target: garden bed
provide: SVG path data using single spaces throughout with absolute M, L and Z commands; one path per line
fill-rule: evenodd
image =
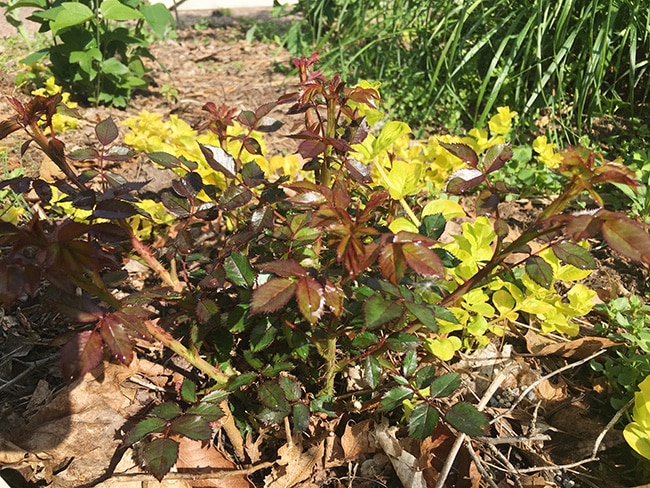
M 433 435 L 419 442 L 409 438 L 406 428 L 389 427 L 386 418 L 395 426 L 400 416 L 375 413 L 372 404 L 355 404 L 360 371 L 354 367 L 346 371 L 346 384 L 335 385 L 346 406 L 335 418 L 313 415 L 305 435 L 293 435 L 289 423 L 247 435 L 243 446 L 232 445 L 225 432 L 234 426 L 231 419 L 221 419 L 214 449 L 195 441 L 183 441 L 177 472 L 171 473 L 161 486 L 242 486 L 357 487 L 387 486 L 434 487 L 447 461 L 454 461 L 446 486 L 465 487 L 489 486 L 482 480 L 488 471 L 496 481 L 490 486 L 551 487 L 614 487 L 639 485 L 644 479 L 625 458 L 630 452 L 614 422 L 606 387 L 595 382 L 586 361 L 607 354 L 604 349 L 614 344 L 595 336 L 593 324 L 601 318 L 595 314 L 581 321 L 581 336 L 574 340 L 539 335 L 533 321 L 507 333 L 504 341 L 495 340 L 450 366 L 463 379 L 458 394 L 480 402 L 493 421 L 492 435 L 463 443 L 455 455 L 453 444 L 458 435 L 441 423 Z M 0 464 L 15 470 L 7 478 L 18 479 L 19 474 L 33 482 L 58 487 L 99 486 L 150 486 L 151 478 L 133 465 L 131 450 L 125 448 L 116 432 L 128 432 L 136 416 L 148 412 L 152 404 L 193 374 L 188 364 L 169 358 L 163 350 L 138 343 L 140 358 L 127 366 L 107 362 L 72 385 L 65 385 L 58 368 L 57 350 L 71 336 L 64 319 L 37 300 L 29 300 L 10 310 L 3 310 L 0 319 L 0 373 L 3 403 L 0 412 Z M 71 149 L 93 141 L 96 124 L 110 115 L 118 123 L 145 111 L 180 118 L 195 126 L 204 118 L 203 105 L 209 101 L 249 110 L 296 89 L 295 78 L 280 74 L 290 64 L 290 56 L 280 48 L 244 40 L 235 20 L 218 18 L 228 27 L 180 30 L 178 39 L 155 44 L 152 51 L 168 71 L 154 65 L 152 94 L 137 96 L 126 111 L 103 108 L 81 108 L 86 123 L 61 135 Z M 607 249 L 596 251 L 601 267 L 589 283 L 603 299 L 646 291 L 647 269 L 613 257 Z M 169 182 L 169 174 L 145 164 L 130 163 L 109 168 L 131 180 L 153 180 L 145 190 L 156 191 Z M 532 201 L 523 200 L 504 203 L 499 210 L 512 229 L 521 229 L 539 209 Z M 296 132 L 293 122 L 278 109 L 271 114 L 287 123 L 279 132 L 267 139 L 270 154 L 292 151 L 296 144 L 283 137 Z M 18 161 L 18 147 L 11 147 L 7 170 L 24 163 L 28 171 L 48 171 L 35 151 L 33 164 Z M 0 73 L 0 92 L 17 96 L 11 69 Z M 150 278 L 133 264 L 132 275 L 140 288 Z M 0 100 L 0 113 L 11 113 L 5 99 Z

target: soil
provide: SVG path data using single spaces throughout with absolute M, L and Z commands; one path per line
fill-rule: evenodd
M 71 334 L 55 314 L 45 314 L 37 304 L 26 303 L 9 313 L 0 308 L 0 402 L 0 470 L 0 474 L 18 486 L 79 486 L 99 478 L 109 465 L 115 471 L 127 459 L 113 435 L 175 379 L 171 363 L 169 370 L 141 360 L 128 367 L 109 364 L 75 386 L 64 386 L 54 352 Z M 492 486 L 481 480 L 474 455 L 514 476 L 502 477 L 498 487 L 617 487 L 635 477 L 629 462 L 621 467 L 619 457 L 629 453 L 618 430 L 606 427 L 612 413 L 606 407 L 606 394 L 591 385 L 588 371 L 582 369 L 542 381 L 541 375 L 555 371 L 568 362 L 578 362 L 590 345 L 583 338 L 571 344 L 571 354 L 532 355 L 533 343 L 544 340 L 530 333 L 512 340 L 521 342 L 518 354 L 493 344 L 480 354 L 466 357 L 458 368 L 473 371 L 465 380 L 478 386 L 486 364 L 494 370 L 501 361 L 508 361 L 515 370 L 499 390 L 501 399 L 539 380 L 537 408 L 528 401 L 526 409 L 509 411 L 505 403 L 490 406 L 492 415 L 504 414 L 495 427 L 500 437 L 521 440 L 500 446 L 481 443 L 459 454 L 454 487 Z M 137 96 L 126 110 L 83 108 L 85 122 L 80 129 L 63 134 L 64 143 L 75 144 L 92 141 L 95 124 L 111 115 L 118 123 L 145 110 L 168 116 L 173 113 L 195 126 L 203 118 L 201 107 L 208 101 L 241 109 L 253 109 L 297 88 L 294 79 L 283 74 L 291 63 L 288 52 L 267 44 L 246 41 L 242 32 L 247 22 L 230 15 L 186 11 L 180 19 L 184 25 L 209 24 L 202 31 L 188 27 L 178 31 L 178 38 L 156 44 L 151 50 L 166 68 L 151 64 L 154 81 L 149 94 Z M 343 419 L 325 420 L 313 428 L 314 440 L 326 430 L 332 442 L 305 442 L 305 447 L 287 442 L 274 456 L 257 452 L 263 462 L 255 463 L 257 444 L 265 435 L 245 440 L 250 463 L 265 469 L 243 471 L 220 484 L 191 483 L 176 475 L 166 486 L 268 486 L 333 487 L 408 486 L 399 470 L 410 470 L 425 478 L 421 486 L 435 486 L 435 478 L 451 450 L 451 432 L 438 432 L 435 440 L 415 446 L 404 432 L 387 429 L 378 419 L 347 415 Z M 647 269 L 614 259 L 606 249 L 599 249 L 597 257 L 604 267 L 591 283 L 603 300 L 622 294 L 646 292 Z M 530 201 L 506 203 L 499 211 L 513 228 L 525 224 L 536 211 Z M 283 130 L 267 140 L 271 152 L 289 151 L 296 145 L 282 137 L 293 132 L 292 122 L 279 111 L 271 115 L 286 121 Z M 127 476 L 103 481 L 98 486 L 158 486 L 136 470 Z M 18 63 L 9 63 L 9 70 L 0 73 L 0 94 L 27 98 L 13 85 Z M 602 431 L 606 433 L 600 446 L 609 453 L 600 464 L 586 463 Z M 227 455 L 212 453 L 208 466 L 234 470 L 237 465 Z M 155 189 L 157 179 L 166 179 L 165 174 L 149 168 L 144 177 L 154 180 L 150 189 Z M 12 149 L 9 165 L 18 164 L 19 144 L 2 143 Z M 232 13 L 269 19 L 268 9 Z M 124 167 L 125 177 L 142 177 L 142 168 Z M 289 484 L 289 475 L 299 468 L 309 475 Z M 4 96 L 0 101 L 0 119 L 11 112 Z M 0 19 L 0 37 L 16 32 Z M 15 429 L 30 433 L 28 438 L 16 439 L 9 434 Z M 164 85 L 177 89 L 172 99 L 165 96 Z M 196 453 L 201 446 L 188 445 L 185 453 Z M 20 484 L 21 475 L 39 484 Z M 530 437 L 545 440 L 524 440 L 524 431 Z M 229 446 L 220 445 L 222 452 L 229 452 Z

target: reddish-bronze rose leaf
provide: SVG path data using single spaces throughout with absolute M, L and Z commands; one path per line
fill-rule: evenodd
M 594 236 L 600 232 L 603 220 L 592 215 L 581 215 L 571 218 L 567 223 L 565 229 L 566 234 L 576 241 L 580 241 Z
M 390 281 L 394 284 L 396 284 L 400 281 L 404 274 L 405 260 L 402 252 L 401 245 L 390 242 L 386 242 L 381 247 L 379 255 L 379 265 L 382 276 Z
M 611 248 L 615 251 L 630 259 L 648 264 L 650 264 L 650 236 L 642 226 L 631 220 L 622 216 L 618 218 L 607 219 L 602 226 L 602 232 L 605 239 Z
M 487 149 L 483 159 L 483 167 L 486 175 L 503 167 L 507 161 L 509 161 L 513 155 L 512 147 L 508 144 L 497 144 Z
M 133 353 L 132 342 L 124 326 L 120 320 L 111 313 L 99 321 L 99 330 L 101 337 L 112 353 L 118 360 L 124 364 L 130 364 L 133 359 Z
M 525 269 L 530 278 L 539 285 L 548 289 L 553 282 L 553 269 L 542 257 L 535 255 L 528 258 L 525 263 Z
M 452 194 L 461 194 L 473 189 L 482 183 L 485 179 L 485 175 L 478 170 L 470 168 L 463 168 L 452 173 L 447 181 L 445 189 L 448 192 Z
M 325 304 L 330 311 L 337 317 L 341 316 L 343 310 L 343 306 L 344 294 L 343 290 L 338 287 L 328 280 L 325 280 L 325 283 L 323 287 L 323 295 L 325 300 Z
M 416 233 L 405 231 L 401 231 L 394 237 L 394 242 L 399 243 L 417 243 L 429 247 L 433 246 L 439 242 L 435 239 Z
M 321 140 L 306 140 L 301 142 L 298 148 L 298 152 L 303 158 L 307 159 L 311 159 L 316 157 L 324 152 L 327 146 L 327 144 Z
M 6 137 L 10 134 L 22 128 L 22 125 L 14 119 L 8 119 L 0 122 L 0 139 L 4 139 Z
M 465 144 L 459 143 L 446 143 L 438 141 L 439 145 L 444 148 L 452 154 L 467 163 L 474 168 L 476 168 L 479 161 L 478 156 L 474 150 L 469 146 Z
M 566 241 L 560 243 L 554 244 L 551 247 L 557 258 L 564 263 L 572 265 L 580 269 L 596 269 L 596 264 L 592 256 L 590 255 L 588 250 L 577 244 Z
M 132 336 L 138 336 L 145 339 L 153 339 L 146 325 L 146 320 L 153 314 L 148 310 L 139 306 L 129 306 L 131 307 L 126 307 L 119 311 L 117 311 L 112 314 L 125 328 L 128 334 Z
M 103 146 L 107 146 L 115 140 L 118 136 L 118 130 L 117 126 L 111 117 L 108 117 L 97 124 L 95 128 L 96 135 L 99 141 Z
M 323 288 L 319 282 L 313 278 L 309 277 L 303 277 L 296 282 L 296 299 L 300 310 L 303 316 L 312 324 L 316 323 L 322 316 L 324 309 L 325 301 Z
M 261 270 L 268 273 L 272 273 L 284 278 L 293 277 L 304 277 L 307 273 L 304 267 L 303 267 L 296 261 L 292 259 L 287 259 L 285 260 L 278 260 L 260 264 L 256 266 Z
M 444 276 L 444 268 L 439 256 L 431 249 L 418 243 L 404 243 L 401 247 L 404 258 L 409 267 L 422 276 L 433 277 L 440 277 Z
M 96 367 L 101 362 L 103 354 L 102 340 L 99 333 L 95 330 L 82 332 L 73 337 L 61 350 L 61 357 L 62 373 L 65 380 L 73 380 L 82 376 Z
M 295 281 L 288 278 L 274 278 L 259 287 L 253 292 L 250 310 L 250 314 L 270 313 L 274 312 L 286 305 L 293 295 L 296 287 Z

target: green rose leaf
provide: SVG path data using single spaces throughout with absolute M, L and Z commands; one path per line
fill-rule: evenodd
M 435 407 L 424 403 L 416 406 L 413 410 L 409 419 L 408 426 L 410 437 L 420 440 L 432 434 L 439 420 L 439 414 Z
M 381 405 L 379 409 L 383 411 L 391 410 L 402 404 L 403 401 L 412 398 L 413 394 L 412 389 L 404 386 L 400 386 L 390 390 L 382 397 L 381 401 Z
M 142 452 L 142 457 L 144 468 L 157 479 L 161 481 L 176 462 L 179 448 L 178 443 L 168 438 L 161 438 L 153 441 L 149 444 L 145 446 Z
M 194 440 L 206 440 L 210 438 L 212 434 L 212 431 L 209 422 L 205 419 L 196 415 L 190 414 L 186 414 L 173 421 L 170 427 L 170 435 L 179 434 Z
M 453 405 L 446 415 L 446 421 L 459 431 L 471 436 L 479 436 L 484 434 L 484 430 L 488 425 L 488 421 L 486 417 L 483 413 L 479 412 L 477 408 L 472 405 L 465 403 L 458 403 Z
M 292 402 L 299 400 L 302 395 L 301 387 L 299 383 L 291 377 L 285 376 L 281 376 L 278 380 L 279 385 L 283 391 L 287 399 Z
M 406 309 L 411 313 L 425 326 L 434 332 L 438 332 L 438 326 L 434 308 L 430 305 L 418 304 L 411 302 L 405 302 Z
M 136 424 L 135 428 L 127 436 L 124 441 L 125 446 L 129 446 L 141 440 L 149 434 L 156 432 L 163 432 L 167 424 L 166 420 L 159 418 L 146 418 Z
M 255 284 L 255 273 L 250 264 L 247 257 L 238 252 L 234 252 L 225 259 L 223 265 L 228 279 L 235 285 L 242 288 L 249 289 Z
M 204 419 L 209 422 L 215 421 L 222 417 L 223 417 L 224 413 L 221 408 L 214 404 L 215 403 L 210 403 L 203 400 L 200 404 L 193 406 L 188 409 L 186 413 L 198 416 Z
M 372 356 L 368 356 L 365 361 L 364 370 L 364 378 L 367 384 L 373 389 L 377 387 L 379 383 L 381 376 L 382 370 L 381 366 L 379 362 L 376 358 Z
M 433 381 L 430 385 L 430 396 L 434 398 L 437 397 L 444 397 L 448 396 L 456 390 L 457 390 L 460 385 L 460 375 L 456 373 L 447 373 Z
M 197 402 L 196 385 L 193 381 L 186 379 L 185 378 L 181 386 L 181 396 L 185 401 L 190 402 Z
M 181 409 L 176 403 L 170 402 L 165 402 L 155 407 L 149 414 L 153 417 L 158 417 L 164 419 L 170 420 L 176 417 L 182 413 Z
M 532 280 L 539 285 L 545 288 L 549 288 L 553 281 L 553 270 L 549 263 L 539 256 L 530 256 L 526 261 L 525 266 L 525 270 Z
M 288 413 L 289 411 L 289 404 L 283 391 L 277 383 L 271 382 L 270 381 L 260 385 L 258 392 L 259 398 L 263 404 L 271 409 Z
M 294 432 L 301 433 L 305 431 L 309 425 L 310 411 L 306 404 L 298 403 L 293 406 L 293 422 Z
M 402 306 L 392 300 L 386 300 L 378 295 L 373 295 L 364 303 L 364 313 L 365 323 L 367 327 L 373 329 L 402 316 L 403 312 Z

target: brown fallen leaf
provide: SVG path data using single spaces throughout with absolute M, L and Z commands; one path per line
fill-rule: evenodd
M 346 429 L 341 437 L 341 444 L 344 454 L 346 460 L 354 460 L 363 454 L 372 454 L 377 452 L 375 444 L 369 438 L 374 428 L 374 422 L 368 419 L 358 423 L 350 423 L 346 425 Z
M 529 353 L 534 354 L 538 354 L 539 351 L 546 346 L 555 343 L 552 339 L 546 336 L 540 334 L 531 329 L 526 332 L 524 338 L 526 342 L 526 347 Z
M 179 444 L 179 452 L 176 466 L 179 470 L 195 468 L 209 468 L 214 469 L 221 468 L 232 471 L 237 469 L 236 465 L 217 449 L 209 445 L 205 445 L 200 441 L 191 440 L 183 437 L 178 440 Z M 203 479 L 190 482 L 193 488 L 205 488 L 209 487 L 224 488 L 254 488 L 245 475 L 232 473 L 234 475 L 216 479 Z
M 314 470 L 318 463 L 323 461 L 325 451 L 324 440 L 303 452 L 303 448 L 298 444 L 286 444 L 278 450 L 278 466 L 273 468 L 272 473 L 265 478 L 265 488 L 291 488 L 310 478 Z
M 403 448 L 396 436 L 398 428 L 389 426 L 386 421 L 376 426 L 375 435 L 377 443 L 388 457 L 395 471 L 403 486 L 411 488 L 427 488 L 427 484 L 420 466 L 420 459 L 410 452 Z
M 535 353 L 542 356 L 551 355 L 556 355 L 566 358 L 579 359 L 583 359 L 600 350 L 618 345 L 620 344 L 607 338 L 597 337 L 585 337 L 562 343 L 549 344 L 544 346 Z
M 136 397 L 130 386 L 122 384 L 124 379 L 138 372 L 138 362 L 134 361 L 130 366 L 105 363 L 78 381 L 66 387 L 35 414 L 22 432 L 15 432 L 11 440 L 27 453 L 40 457 L 40 453 L 47 452 L 48 456 L 41 459 L 44 471 L 53 473 L 51 481 L 56 488 L 75 488 L 97 479 L 105 473 L 120 442 L 118 434 L 128 419 L 138 412 L 151 399 L 144 395 Z M 38 476 L 36 470 L 31 475 Z
M 439 422 L 434 430 L 433 434 L 420 442 L 419 467 L 422 471 L 427 488 L 436 486 L 440 472 L 456 439 L 456 435 L 442 422 Z M 454 466 L 445 483 L 445 487 L 464 488 L 475 488 L 477 481 L 477 472 L 471 458 L 465 449 L 461 449 L 457 454 Z M 480 475 L 478 475 L 478 481 L 480 481 Z
M 536 387 L 535 392 L 537 398 L 542 400 L 551 401 L 559 401 L 565 399 L 567 396 L 567 383 L 560 377 L 556 384 L 551 383 L 548 379 L 544 380 Z
M 550 488 L 551 486 L 546 480 L 543 475 L 538 473 L 534 475 L 530 476 L 523 475 L 519 480 L 523 488 Z

